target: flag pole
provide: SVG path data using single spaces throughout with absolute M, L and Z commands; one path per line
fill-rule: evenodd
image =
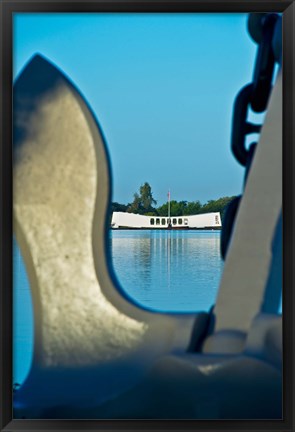
M 168 219 L 170 219 L 170 190 L 169 188 L 168 195 Z

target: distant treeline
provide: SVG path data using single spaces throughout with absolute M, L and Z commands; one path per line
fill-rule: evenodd
M 168 201 L 164 204 L 156 208 L 157 201 L 153 197 L 150 184 L 146 182 L 139 188 L 139 193 L 135 193 L 133 202 L 126 205 L 115 202 L 112 203 L 112 212 L 116 211 L 133 213 L 154 216 L 167 216 L 168 212 Z M 172 200 L 170 203 L 170 212 L 171 216 L 179 216 L 199 214 L 213 212 L 220 212 L 222 221 L 223 219 L 226 206 L 232 201 L 235 196 L 229 197 L 222 197 L 216 200 L 210 200 L 203 204 L 198 200 L 189 202 L 190 201 L 180 201 Z

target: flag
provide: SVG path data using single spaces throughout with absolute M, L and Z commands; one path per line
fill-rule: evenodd
M 169 190 L 167 195 L 168 197 L 168 201 L 170 201 L 170 190 Z

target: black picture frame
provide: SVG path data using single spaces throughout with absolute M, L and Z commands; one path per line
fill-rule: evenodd
M 294 126 L 294 103 L 295 89 L 294 85 L 295 69 L 294 40 L 295 6 L 293 1 L 287 0 L 134 0 L 61 0 L 42 1 L 38 0 L 1 0 L 0 7 L 1 48 L 0 66 L 1 112 L 0 122 L 1 144 L 1 183 L 0 252 L 1 256 L 0 265 L 1 284 L 0 313 L 1 350 L 0 357 L 1 376 L 0 385 L 0 419 L 1 431 L 36 430 L 56 431 L 93 430 L 105 431 L 138 430 L 152 431 L 169 430 L 202 430 L 210 431 L 225 430 L 266 431 L 272 430 L 287 431 L 295 430 L 294 414 L 295 410 L 294 397 L 294 317 L 295 308 L 293 291 L 294 281 L 294 247 L 295 243 L 294 226 L 294 152 L 293 147 L 295 143 Z M 190 421 L 151 420 L 147 421 L 131 420 L 13 420 L 12 401 L 12 250 L 12 76 L 12 19 L 15 12 L 281 12 L 283 17 L 283 234 L 283 389 L 283 420 L 232 420 Z

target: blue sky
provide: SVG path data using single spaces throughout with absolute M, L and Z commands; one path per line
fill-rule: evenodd
M 256 50 L 256 46 L 247 32 L 247 14 L 32 14 L 24 13 L 14 15 L 14 77 L 18 74 L 30 57 L 38 52 L 42 54 L 64 71 L 79 89 L 90 104 L 104 132 L 111 158 L 113 178 L 113 200 L 124 203 L 131 202 L 134 194 L 146 180 L 151 184 L 155 200 L 160 204 L 167 200 L 167 190 L 171 188 L 171 199 L 205 201 L 227 195 L 240 194 L 243 180 L 243 169 L 234 159 L 230 151 L 230 134 L 233 103 L 235 96 L 241 87 L 251 81 Z

